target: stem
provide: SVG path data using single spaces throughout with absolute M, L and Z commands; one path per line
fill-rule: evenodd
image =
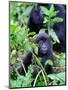
M 44 68 L 41 63 L 39 59 L 34 55 L 36 59 L 37 64 L 40 65 L 41 68 L 44 73 L 44 74 L 46 78 L 47 84 L 49 81 L 49 80 L 47 76 L 47 73 L 46 73 Z
M 49 30 L 50 32 L 50 20 L 51 20 L 49 16 L 48 25 L 48 33 L 50 36 Z
M 44 80 L 46 87 L 47 85 L 47 81 L 45 77 L 45 75 L 42 70 L 42 73 Z
M 34 82 L 33 87 L 35 87 L 38 77 L 42 71 L 43 70 L 40 70 L 37 75 Z

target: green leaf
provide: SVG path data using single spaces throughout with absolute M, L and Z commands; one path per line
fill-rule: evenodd
M 48 20 L 45 16 L 44 21 L 43 23 L 47 23 L 48 21 Z
M 50 9 L 50 13 L 54 12 L 54 5 L 51 5 Z
M 14 50 L 11 52 L 10 59 L 10 64 L 15 64 L 16 62 L 16 50 Z
M 16 57 L 14 55 L 10 61 L 11 64 L 15 64 L 16 62 Z
M 44 14 L 49 16 L 49 11 L 46 7 L 42 7 L 41 5 L 41 9 L 44 13 Z
M 59 11 L 55 11 L 51 13 L 49 13 L 49 17 L 51 18 L 56 16 Z
M 31 87 L 32 85 L 31 84 L 33 80 L 32 76 L 33 70 L 33 66 L 32 65 L 28 67 L 28 72 L 27 72 L 25 77 L 24 78 L 22 85 L 22 87 Z
M 49 17 L 51 18 L 57 15 L 58 11 L 53 11 L 55 10 L 54 5 L 51 5 L 49 12 Z
M 56 79 L 60 80 L 54 75 L 56 74 L 52 74 L 48 75 L 48 79 L 49 78 L 53 80 L 58 80 Z
M 52 74 L 48 75 L 48 79 L 49 77 L 52 81 L 53 79 L 53 85 L 62 85 L 65 84 L 65 72 L 63 72 L 56 74 Z M 56 81 L 56 82 L 55 83 L 55 81 Z M 59 84 L 58 83 L 59 81 Z
M 53 64 L 52 60 L 47 60 L 45 64 L 45 65 L 49 64 L 47 65 L 53 65 Z
M 56 16 L 53 20 L 52 18 L 52 22 L 55 24 L 56 23 L 63 22 L 63 18 L 57 17 Z
M 15 33 L 18 26 L 18 24 L 14 24 L 12 21 L 10 27 L 10 32 L 13 33 Z
M 26 9 L 23 14 L 22 17 L 25 16 L 29 16 L 30 13 L 32 9 L 32 6 L 30 6 L 27 8 Z
M 17 81 L 15 80 L 10 80 L 10 88 L 13 88 L 17 86 Z
M 42 33 L 45 33 L 45 29 L 40 29 L 41 34 Z
M 16 50 L 13 50 L 11 53 L 10 58 L 13 58 L 11 57 L 16 55 Z
M 60 67 L 64 67 L 65 65 L 65 53 L 62 53 L 59 55 L 60 57 L 58 61 Z
M 64 60 L 62 59 L 60 60 L 59 61 L 59 65 L 61 66 L 65 66 L 65 58 Z
M 60 43 L 59 39 L 53 29 L 51 29 L 50 31 L 49 29 L 49 34 L 53 40 L 55 42 Z
M 36 34 L 36 32 L 31 32 L 27 34 L 29 35 L 27 36 L 34 35 Z
M 65 84 L 65 72 L 61 72 L 61 73 L 56 74 L 56 77 L 58 77 L 60 81 L 64 82 Z

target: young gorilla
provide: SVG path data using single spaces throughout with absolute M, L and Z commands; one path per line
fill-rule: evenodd
M 41 65 L 42 63 L 43 67 L 45 67 L 45 70 L 47 74 L 49 74 L 53 72 L 53 70 L 52 66 L 47 64 L 45 66 L 46 61 L 49 60 L 53 60 L 52 46 L 51 40 L 49 36 L 45 33 L 39 33 L 37 36 L 36 41 L 35 39 L 35 43 L 39 44 L 38 49 L 38 53 L 37 57 L 39 58 L 40 56 L 41 60 Z M 31 52 L 29 52 L 25 57 L 23 61 L 23 64 L 27 72 L 28 69 L 28 67 L 31 63 L 32 64 L 33 53 Z M 25 75 L 25 73 L 23 67 L 21 66 L 18 70 L 19 74 L 21 75 Z M 36 67 L 33 73 L 34 78 L 36 76 L 38 72 L 37 68 Z
M 61 5 L 59 4 L 60 5 L 56 4 L 53 6 L 55 6 L 55 10 L 58 10 L 59 12 L 56 17 L 60 17 L 63 18 L 63 22 L 58 23 L 53 25 L 52 27 L 54 30 L 60 41 L 60 44 L 56 43 L 53 47 L 54 50 L 61 52 L 66 52 L 66 25 L 65 27 L 66 23 L 65 25 L 66 20 L 65 16 L 66 18 L 66 13 L 65 8 L 67 8 L 63 5 Z M 45 6 L 43 7 L 50 8 L 51 6 L 51 4 L 37 4 L 40 5 L 36 8 L 32 8 L 34 9 L 31 11 L 30 17 L 28 23 L 29 23 L 28 26 L 30 29 L 30 31 L 36 31 L 34 32 L 38 33 L 41 27 L 44 28 L 42 26 L 44 25 L 42 25 L 44 18 L 44 14 L 42 14 L 40 9 L 38 8 L 41 6 Z M 63 37 L 63 38 L 62 39 L 62 37 Z
M 44 15 L 40 8 L 41 7 L 37 5 L 37 6 L 34 7 L 31 12 L 30 15 L 28 23 L 28 27 L 29 27 L 31 32 L 33 32 L 33 31 L 37 33 L 38 33 L 41 28 L 43 24 L 44 19 Z

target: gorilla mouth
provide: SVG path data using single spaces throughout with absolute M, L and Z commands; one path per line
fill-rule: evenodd
M 47 51 L 45 50 L 41 50 L 42 54 L 47 54 Z
M 41 53 L 46 54 L 48 53 L 44 51 Z

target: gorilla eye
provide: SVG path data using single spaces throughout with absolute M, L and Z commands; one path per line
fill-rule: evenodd
M 41 40 L 40 39 L 39 44 L 42 44 L 43 42 L 43 40 Z

